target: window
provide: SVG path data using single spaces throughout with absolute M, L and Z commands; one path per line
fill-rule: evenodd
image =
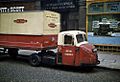
M 64 38 L 64 44 L 70 45 L 74 45 L 74 41 L 72 36 L 68 35 L 65 35 Z
M 77 42 L 79 43 L 84 41 L 82 34 L 78 34 L 77 36 L 76 34 Z
M 89 8 L 88 11 L 89 13 L 93 13 L 104 12 L 104 3 L 92 3 L 94 4 L 90 4 L 88 8 Z

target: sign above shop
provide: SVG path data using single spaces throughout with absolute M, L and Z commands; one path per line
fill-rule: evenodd
M 49 10 L 56 10 L 59 11 L 57 10 L 62 11 L 68 10 L 66 11 L 71 10 L 75 10 L 77 8 L 77 4 L 76 0 L 49 0 L 45 1 L 43 0 L 42 3 L 42 9 Z
M 36 1 L 34 0 L 0 0 L 0 2 L 6 2 L 17 1 L 21 1 L 25 2 Z
M 23 12 L 24 10 L 24 6 L 19 6 L 15 7 L 0 7 L 0 11 L 1 13 L 14 12 Z
M 118 12 L 119 14 L 120 10 L 120 2 L 103 2 L 105 3 L 102 2 L 100 3 L 93 3 L 88 6 L 88 13 L 98 13 L 105 12 L 103 13 L 114 12 Z

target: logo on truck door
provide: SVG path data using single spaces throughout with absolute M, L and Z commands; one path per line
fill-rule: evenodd
M 28 21 L 24 19 L 17 19 L 13 21 L 15 22 L 13 23 L 26 23 Z
M 73 56 L 72 50 L 65 50 L 65 55 L 68 56 Z

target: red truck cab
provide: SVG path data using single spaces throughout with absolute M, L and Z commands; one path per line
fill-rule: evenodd
M 93 45 L 88 43 L 87 40 L 85 32 L 79 31 L 65 31 L 58 34 L 58 53 L 57 62 L 58 64 L 69 65 L 75 66 L 88 65 L 95 65 L 99 63 L 97 55 L 97 50 Z

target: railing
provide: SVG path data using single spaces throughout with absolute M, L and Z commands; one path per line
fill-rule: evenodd
M 120 52 L 120 45 L 106 45 L 102 44 L 98 44 L 94 46 L 99 50 L 97 51 L 102 51 L 115 52 Z

